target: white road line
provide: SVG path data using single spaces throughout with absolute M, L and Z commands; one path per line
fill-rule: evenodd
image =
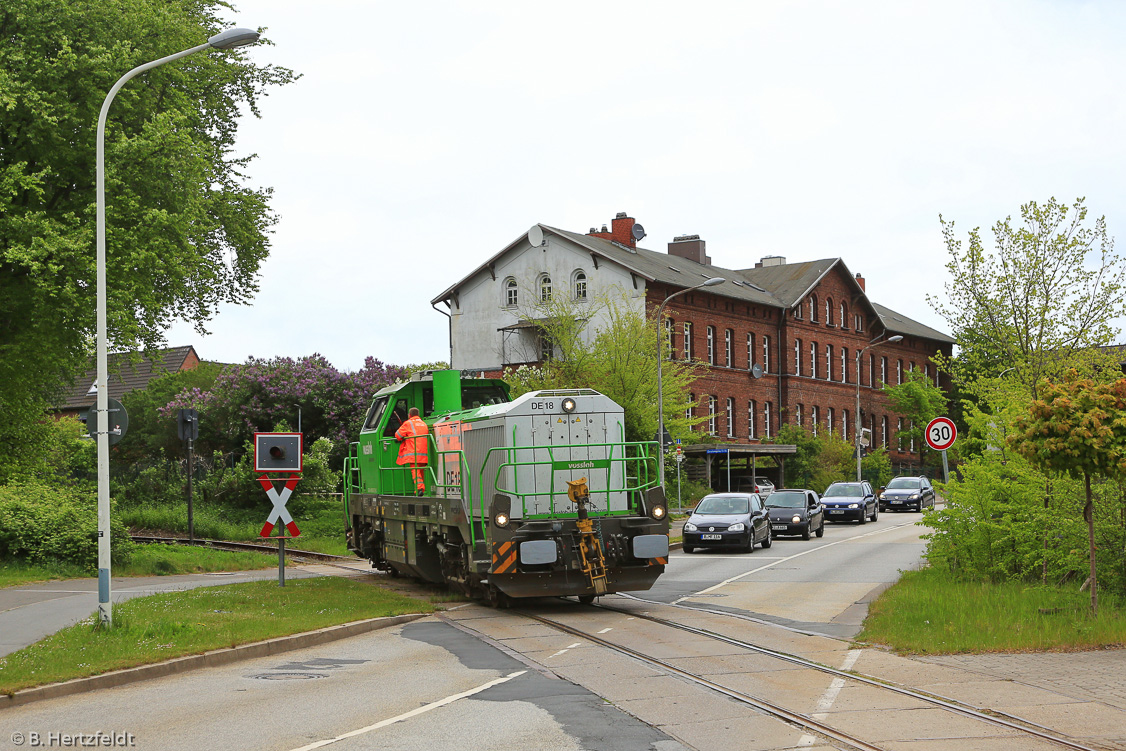
M 881 534 L 915 524 L 911 522 L 907 524 L 900 524 L 853 537 L 848 538 L 810 548 L 794 555 L 779 559 L 772 563 L 755 568 L 700 591 L 680 598 L 670 603 L 675 605 L 696 596 L 708 593 L 758 572 L 805 555 L 833 546 L 853 541 L 865 537 Z
M 829 687 L 819 700 L 817 706 L 817 711 L 810 716 L 814 719 L 824 720 L 845 684 L 845 679 L 838 677 L 832 680 Z M 861 654 L 861 650 L 850 650 L 842 664 L 841 670 L 847 671 L 852 669 Z M 816 738 L 811 735 L 805 734 L 799 741 L 799 746 L 805 746 L 812 745 Z
M 311 751 L 345 739 L 355 737 L 373 731 L 446 705 L 461 699 L 474 695 L 494 686 L 504 683 L 527 672 L 522 670 L 488 682 L 470 690 L 450 696 L 372 725 L 349 732 L 330 739 L 315 742 L 298 748 L 292 751 Z
M 603 634 L 608 632 L 613 629 L 611 628 L 613 627 L 609 627 L 601 630 L 596 633 Z
M 548 659 L 561 655 L 573 648 L 580 646 L 580 643 L 574 643 L 568 647 L 560 650 L 557 652 L 549 656 Z

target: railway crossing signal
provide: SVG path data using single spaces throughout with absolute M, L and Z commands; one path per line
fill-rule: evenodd
M 299 529 L 285 506 L 300 479 L 303 466 L 302 455 L 302 433 L 254 433 L 254 467 L 256 472 L 260 473 L 258 479 L 272 504 L 272 509 L 260 533 L 260 537 L 269 538 L 276 527 L 278 531 L 277 538 L 279 542 L 279 586 L 284 586 L 285 544 L 287 530 L 292 538 L 300 535 Z M 277 489 L 269 473 L 281 474 L 285 484 L 281 490 Z

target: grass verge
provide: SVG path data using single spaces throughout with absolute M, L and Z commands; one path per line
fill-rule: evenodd
M 154 576 L 231 571 L 254 570 L 277 566 L 276 555 L 264 555 L 259 553 L 222 551 L 208 548 L 153 544 L 138 546 L 129 563 L 114 565 L 113 576 Z M 35 564 L 10 560 L 0 562 L 0 588 L 50 580 L 89 578 L 96 574 L 75 565 L 57 562 L 47 562 Z
M 0 693 L 11 693 L 17 690 L 239 645 L 369 618 L 434 611 L 432 604 L 400 594 L 337 576 L 290 581 L 282 589 L 274 582 L 256 582 L 172 592 L 133 599 L 114 607 L 114 629 L 97 628 L 94 617 L 0 659 Z
M 1111 595 L 1100 594 L 1098 617 L 1089 616 L 1089 593 L 1018 583 L 984 583 L 955 581 L 943 570 L 927 568 L 904 573 L 900 581 L 883 593 L 870 607 L 863 631 L 856 638 L 860 641 L 888 645 L 902 654 L 942 654 L 988 652 L 1064 651 L 1126 646 L 1126 602 Z

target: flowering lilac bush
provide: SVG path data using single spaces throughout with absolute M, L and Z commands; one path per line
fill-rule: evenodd
M 181 392 L 163 408 L 162 415 L 172 418 L 180 408 L 194 407 L 200 412 L 199 450 L 209 452 L 238 453 L 255 432 L 270 432 L 281 422 L 296 430 L 299 409 L 306 446 L 323 437 L 333 442 L 332 466 L 339 466 L 350 442 L 357 440 L 361 421 L 375 391 L 389 384 L 409 377 L 407 367 L 388 365 L 373 357 L 366 358 L 364 367 L 354 372 L 341 372 L 320 355 L 316 354 L 297 359 L 282 357 L 270 359 L 250 358 L 246 363 L 227 367 L 208 390 L 190 389 Z

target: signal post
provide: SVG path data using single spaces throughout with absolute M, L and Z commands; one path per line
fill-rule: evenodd
M 299 536 L 300 530 L 285 506 L 300 478 L 303 468 L 302 433 L 255 433 L 254 438 L 255 453 L 254 468 L 256 473 L 260 473 L 258 479 L 272 504 L 272 509 L 260 533 L 260 537 L 269 538 L 276 526 L 278 531 L 279 549 L 279 586 L 285 586 L 285 544 L 287 530 L 290 538 Z M 275 484 L 275 479 L 284 481 L 280 491 Z

